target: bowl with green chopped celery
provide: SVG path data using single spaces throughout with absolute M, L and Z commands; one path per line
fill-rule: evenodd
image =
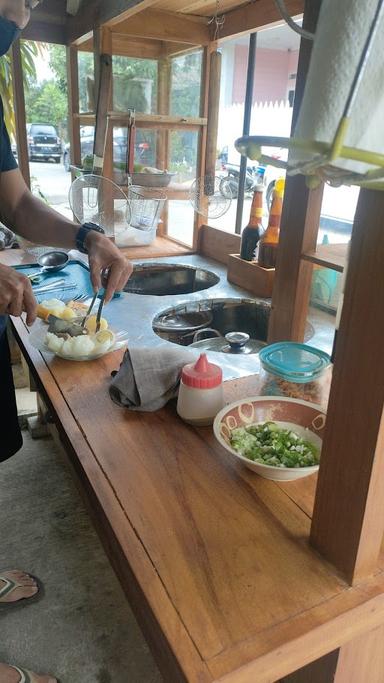
M 235 457 L 248 468 L 265 478 L 277 481 L 287 481 L 305 477 L 318 471 L 326 416 L 323 409 L 318 405 L 297 399 L 279 397 L 257 396 L 243 399 L 226 406 L 216 416 L 213 427 L 215 437 L 224 449 Z

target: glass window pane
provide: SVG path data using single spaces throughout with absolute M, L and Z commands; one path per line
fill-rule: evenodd
M 253 99 L 250 134 L 257 135 L 289 136 L 292 117 L 292 106 L 295 87 L 300 37 L 284 24 L 258 31 L 257 38 Z M 222 51 L 223 56 L 221 86 L 218 147 L 222 166 L 218 171 L 220 176 L 230 178 L 234 197 L 229 212 L 212 224 L 223 229 L 233 232 L 235 228 L 238 180 L 240 165 L 240 156 L 236 151 L 234 145 L 236 138 L 242 135 L 246 86 L 249 39 L 249 34 L 224 43 Z M 259 182 L 259 171 L 264 172 L 264 183 L 269 195 L 276 179 L 282 175 L 281 171 L 270 165 L 263 169 L 258 169 L 258 164 L 249 160 L 245 188 L 242 227 L 246 225 L 249 219 L 253 185 Z M 286 150 L 265 148 L 263 152 L 282 158 L 286 158 Z
M 193 241 L 194 211 L 189 199 L 190 188 L 196 176 L 198 145 L 199 136 L 197 131 L 180 130 L 169 132 L 170 144 L 170 157 L 169 170 L 174 174 L 170 188 L 172 192 L 172 197 L 168 202 L 168 235 L 192 247 Z
M 135 145 L 134 150 L 134 172 L 139 173 L 146 167 L 154 167 L 156 164 L 157 142 L 157 130 L 149 129 L 136 128 Z M 114 126 L 113 131 L 113 158 L 114 180 L 119 185 L 127 185 L 127 127 L 120 127 Z
M 343 186 L 335 188 L 325 184 L 322 205 L 320 223 L 320 229 L 318 235 L 318 243 L 344 243 L 349 241 L 351 235 L 353 222 L 359 194 L 359 188 L 356 186 Z
M 200 96 L 201 84 L 202 58 L 203 52 L 200 50 L 195 52 L 180 56 L 172 59 L 171 82 L 171 88 L 170 111 L 171 115 L 178 115 L 186 117 L 198 117 L 200 114 Z
M 79 90 L 79 112 L 91 112 L 95 110 L 94 99 L 94 62 L 93 53 L 87 52 L 80 52 L 79 50 L 78 55 Z
M 113 55 L 113 108 L 117 111 L 126 111 L 129 109 L 135 109 L 138 113 L 153 114 L 157 113 L 157 60 L 134 58 Z

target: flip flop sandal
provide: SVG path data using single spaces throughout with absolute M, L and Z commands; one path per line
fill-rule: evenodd
M 26 574 L 31 578 L 35 580 L 38 589 L 37 593 L 30 597 L 20 598 L 19 600 L 11 602 L 1 602 L 2 598 L 11 593 L 17 588 L 23 585 L 4 576 L 0 575 L 0 580 L 4 582 L 4 584 L 0 589 L 0 611 L 8 609 L 15 609 L 40 600 L 44 592 L 42 582 L 30 573 Z
M 16 670 L 20 675 L 20 679 L 19 683 L 37 683 L 37 679 L 35 674 L 25 669 L 23 669 L 13 665 L 9 665 L 12 666 L 10 667 Z M 56 679 L 56 683 L 60 683 L 58 679 Z

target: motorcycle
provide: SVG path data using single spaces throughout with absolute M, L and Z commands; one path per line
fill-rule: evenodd
M 237 198 L 239 189 L 240 166 L 238 165 L 223 163 L 222 168 L 226 173 L 226 175 L 222 177 L 219 187 L 220 193 L 226 198 Z M 264 179 L 265 167 L 259 164 L 254 166 L 247 166 L 245 180 L 245 186 L 244 191 L 247 193 L 253 192 L 256 186 L 264 183 Z

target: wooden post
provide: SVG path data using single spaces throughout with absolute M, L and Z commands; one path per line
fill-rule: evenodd
M 112 33 L 110 29 L 104 26 L 101 30 L 101 50 L 102 58 L 99 54 L 99 60 L 107 56 L 110 64 L 108 79 L 103 80 L 102 87 L 107 88 L 106 100 L 106 104 L 104 107 L 104 114 L 107 125 L 104 131 L 104 138 L 105 142 L 103 163 L 102 170 L 102 174 L 106 177 L 114 180 L 113 158 L 113 124 L 107 118 L 107 113 L 109 110 L 113 110 L 113 82 L 112 59 Z
M 67 47 L 67 68 L 68 90 L 68 128 L 70 144 L 71 159 L 71 163 L 77 166 L 81 166 L 81 154 L 80 131 L 79 121 L 75 115 L 79 113 L 79 84 L 78 61 L 78 54 L 76 46 Z M 74 174 L 71 175 L 73 180 Z
M 163 115 L 169 115 L 170 111 L 171 72 L 171 61 L 169 57 L 165 56 L 158 59 L 158 90 L 157 94 L 158 114 Z M 164 170 L 168 169 L 169 163 L 169 143 L 170 135 L 169 130 L 162 129 L 157 132 L 157 147 L 156 162 L 157 168 Z M 162 222 L 159 226 L 158 233 L 161 236 L 166 235 L 168 231 L 168 199 L 162 215 Z
M 334 679 L 332 683 L 382 683 L 384 679 L 384 650 L 383 646 L 384 632 L 384 626 L 380 626 L 374 630 L 344 645 L 340 650 Z
M 210 85 L 210 64 L 212 51 L 217 49 L 217 41 L 205 47 L 202 66 L 202 76 L 200 98 L 200 116 L 208 118 L 208 97 Z M 197 164 L 196 173 L 197 178 L 203 177 L 205 173 L 206 163 L 207 135 L 207 126 L 203 126 L 199 135 L 199 143 Z M 206 222 L 206 217 L 199 213 L 195 212 L 193 243 L 192 248 L 196 252 L 199 241 L 199 232 L 201 228 Z
M 20 40 L 18 39 L 12 44 L 12 76 L 13 98 L 16 123 L 16 139 L 18 154 L 18 164 L 27 186 L 30 187 L 30 176 L 28 146 L 26 132 L 26 124 L 25 103 L 23 81 L 23 72 L 20 48 Z
M 216 173 L 217 147 L 218 124 L 219 114 L 220 88 L 222 54 L 216 49 L 211 54 L 210 59 L 209 80 L 208 103 L 207 141 L 205 164 L 205 174 L 206 178 L 214 178 Z M 211 194 L 210 186 L 205 189 L 205 194 Z
M 383 351 L 384 329 L 384 279 L 383 275 L 384 253 L 384 195 L 380 192 L 361 190 L 352 235 L 350 257 L 331 388 L 311 532 L 311 543 L 353 583 L 375 571 L 382 542 L 384 529 L 384 479 L 382 475 L 384 464 L 384 374 Z
M 268 338 L 269 342 L 284 340 L 303 340 L 312 278 L 312 265 L 301 260 L 302 252 L 316 249 L 317 236 L 321 210 L 323 186 L 311 191 L 307 188 L 303 175 L 286 178 L 286 183 L 274 288 Z M 302 38 L 301 44 L 292 123 L 292 131 L 295 125 L 303 95 L 311 55 L 312 43 Z M 306 0 L 303 27 L 314 33 L 316 26 L 322 0 Z

